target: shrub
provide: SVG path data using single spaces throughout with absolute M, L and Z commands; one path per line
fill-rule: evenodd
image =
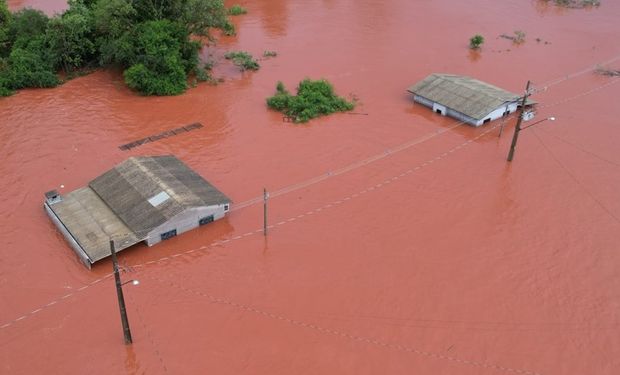
M 470 49 L 479 49 L 480 47 L 484 42 L 484 37 L 481 35 L 477 34 L 470 38 L 470 43 L 469 45 Z
M 260 67 L 259 63 L 253 58 L 251 54 L 243 51 L 237 51 L 231 52 L 226 53 L 224 57 L 227 59 L 232 60 L 234 64 L 241 68 L 242 71 L 249 70 L 258 70 Z
M 242 15 L 247 13 L 247 11 L 246 9 L 239 5 L 233 5 L 232 7 L 228 9 L 228 14 L 232 16 Z
M 142 64 L 135 64 L 124 72 L 125 82 L 129 87 L 138 91 L 145 95 L 177 95 L 183 93 L 187 88 L 187 78 L 180 63 L 175 61 L 175 58 L 170 58 L 165 71 L 158 71 L 148 68 Z
M 277 56 L 277 52 L 275 51 L 269 51 L 267 50 L 263 52 L 263 57 L 267 57 L 265 58 L 271 57 L 275 57 Z
M 51 59 L 46 56 L 43 46 L 43 39 L 40 37 L 33 40 L 22 48 L 13 48 L 8 59 L 8 68 L 4 70 L 4 86 L 12 90 L 30 87 L 44 88 L 45 87 L 54 87 L 59 84 L 59 80 L 54 71 Z
M 295 123 L 306 122 L 313 118 L 337 112 L 342 112 L 352 110 L 355 104 L 337 96 L 334 92 L 333 87 L 327 80 L 314 80 L 306 79 L 301 81 L 297 89 L 297 95 L 293 96 L 288 92 L 282 82 L 278 82 L 275 95 L 267 99 L 267 104 L 269 108 L 282 112 L 287 116 L 291 117 Z

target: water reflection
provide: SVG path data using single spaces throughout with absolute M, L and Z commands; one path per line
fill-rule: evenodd
M 479 49 L 474 49 L 476 50 L 469 49 L 467 58 L 472 62 L 476 62 L 480 60 L 482 56 L 482 55 Z
M 132 345 L 126 345 L 125 348 L 126 349 L 125 366 L 126 373 L 131 375 L 138 374 L 141 366 L 139 361 L 136 357 L 136 354 L 134 350 Z

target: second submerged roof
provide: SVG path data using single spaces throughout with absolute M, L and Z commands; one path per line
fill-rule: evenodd
M 476 119 L 480 120 L 493 111 L 506 103 L 518 101 L 521 95 L 513 93 L 479 80 L 470 77 L 457 75 L 434 73 L 409 88 L 408 91 Z M 528 104 L 533 104 L 534 102 L 528 100 Z

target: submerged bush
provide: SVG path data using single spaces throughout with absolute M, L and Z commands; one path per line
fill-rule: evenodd
M 258 70 L 260 67 L 259 63 L 253 58 L 251 54 L 243 51 L 237 51 L 231 52 L 226 53 L 224 57 L 227 59 L 232 60 L 234 64 L 241 68 L 242 71 L 247 70 Z
M 481 35 L 477 34 L 470 38 L 469 45 L 470 49 L 479 49 L 480 47 L 484 42 L 484 37 Z
M 306 122 L 313 118 L 337 112 L 342 112 L 352 110 L 355 104 L 339 97 L 334 92 L 333 87 L 327 80 L 314 80 L 306 79 L 301 81 L 298 87 L 296 96 L 291 95 L 286 89 L 282 82 L 278 82 L 275 95 L 267 99 L 267 104 L 269 108 L 282 112 L 296 123 Z
M 239 5 L 233 5 L 232 7 L 228 9 L 228 14 L 233 16 L 246 14 L 247 12 L 247 10 L 241 6 Z
M 263 57 L 267 58 L 271 57 L 275 57 L 277 56 L 277 52 L 275 51 L 271 51 L 267 50 L 263 52 Z

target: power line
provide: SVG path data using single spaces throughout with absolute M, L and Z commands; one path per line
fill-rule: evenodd
M 594 200 L 606 213 L 618 223 L 620 224 L 620 219 L 615 215 L 596 197 L 584 186 L 581 182 L 559 159 L 549 148 L 543 141 L 538 134 L 534 128 L 533 130 L 535 135 L 543 147 L 555 161 L 569 176 L 578 186 Z
M 532 371 L 514 368 L 492 363 L 479 361 L 462 359 L 457 357 L 418 349 L 408 346 L 392 343 L 387 341 L 345 332 L 340 330 L 327 328 L 319 325 L 290 318 L 284 315 L 270 312 L 248 305 L 235 302 L 228 299 L 219 297 L 178 284 L 171 280 L 163 280 L 152 276 L 144 275 L 147 277 L 158 282 L 172 286 L 194 295 L 208 299 L 211 303 L 229 306 L 239 310 L 256 314 L 271 319 L 288 323 L 295 326 L 313 330 L 324 335 L 340 337 L 348 339 L 353 341 L 365 343 L 387 349 L 411 353 L 424 357 L 447 361 L 480 368 L 486 368 L 511 373 L 515 373 L 529 375 L 540 375 L 540 373 Z
M 616 55 L 616 56 L 604 62 L 589 67 L 573 73 L 568 74 L 560 78 L 553 80 L 541 84 L 539 89 L 534 89 L 534 93 L 545 91 L 549 88 L 566 81 L 575 78 L 584 74 L 595 70 L 599 67 L 608 65 L 616 61 L 620 60 L 620 55 Z
M 590 90 L 582 92 L 574 96 L 560 100 L 556 102 L 550 104 L 542 105 L 538 108 L 542 109 L 551 107 L 565 103 L 582 97 L 593 93 L 607 87 L 612 85 L 620 81 L 620 78 L 615 78 L 602 85 L 597 86 Z
M 620 164 L 605 158 L 594 153 L 574 143 L 568 141 L 548 131 L 543 128 L 539 128 L 539 130 L 541 130 L 548 135 L 552 137 L 581 151 L 609 164 L 620 168 Z

